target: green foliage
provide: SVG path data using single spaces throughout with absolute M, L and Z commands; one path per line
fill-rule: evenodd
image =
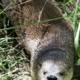
M 70 20 L 71 20 L 73 28 L 74 34 L 74 43 L 77 56 L 78 54 L 78 59 L 79 59 L 77 63 L 80 64 L 80 4 L 79 0 L 70 0 L 63 5 L 65 6 L 64 9 L 67 15 L 66 18 Z
M 79 66 L 80 62 L 80 59 L 78 59 L 77 63 Z
M 24 56 L 22 52 L 23 50 L 18 49 L 19 45 L 19 43 L 18 45 L 16 39 L 18 39 L 18 37 L 16 37 L 15 33 L 13 33 L 15 28 L 13 28 L 15 27 L 11 25 L 8 18 L 7 17 L 7 16 L 1 5 L 0 6 L 0 80 L 13 80 L 13 77 L 14 73 L 18 70 L 16 70 L 19 65 L 24 63 L 24 65 L 26 61 Z
M 12 77 L 11 77 L 7 75 L 3 76 L 5 77 L 0 78 L 0 80 L 13 80 Z

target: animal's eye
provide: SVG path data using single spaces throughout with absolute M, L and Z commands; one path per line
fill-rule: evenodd
M 60 72 L 59 74 L 60 76 L 64 76 L 65 74 L 65 72 Z
M 42 73 L 45 75 L 48 73 L 45 71 Z
M 41 64 L 39 62 L 38 64 L 38 68 L 41 68 Z

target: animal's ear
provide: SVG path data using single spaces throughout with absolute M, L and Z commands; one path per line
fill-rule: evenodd
M 39 69 L 40 69 L 42 65 L 43 64 L 39 63 L 37 64 L 38 68 Z

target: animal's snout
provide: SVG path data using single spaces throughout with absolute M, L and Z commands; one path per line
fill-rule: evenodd
M 47 80 L 57 80 L 57 77 L 55 76 L 49 76 L 48 75 Z

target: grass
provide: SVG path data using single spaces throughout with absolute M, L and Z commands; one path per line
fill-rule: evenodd
M 0 5 L 0 80 L 23 80 L 24 76 L 26 80 L 28 77 L 25 76 L 29 74 L 28 68 L 24 67 L 28 64 L 29 64 L 29 61 L 25 56 L 23 52 L 23 49 L 19 50 L 21 49 L 18 49 L 20 45 L 20 43 L 16 43 L 18 42 L 16 41 L 20 39 L 14 34 L 15 27 L 11 25 L 9 19 L 8 19 L 6 14 L 5 14 L 4 10 L 8 9 L 7 8 L 3 10 L 3 9 Z
M 0 4 L 0 80 L 24 80 L 24 76 L 26 80 L 28 80 L 26 79 L 30 76 L 26 77 L 26 75 L 29 75 L 29 69 L 28 71 L 29 66 L 26 70 L 26 67 L 25 66 L 30 63 L 29 62 L 28 58 L 26 58 L 22 48 L 18 48 L 20 47 L 20 43 L 17 43 L 17 40 L 19 40 L 19 36 L 18 38 L 17 36 L 13 34 L 15 29 L 15 26 L 11 25 L 9 19 L 8 20 L 6 13 L 4 12 L 8 9 L 9 5 L 8 5 L 4 10 Z M 67 0 L 69 1 L 64 0 L 63 2 L 60 2 L 60 4 L 62 7 L 65 13 L 64 12 L 64 17 L 72 22 L 74 34 L 74 43 L 76 51 L 77 56 L 78 54 L 78 59 L 76 63 L 79 64 L 80 64 L 80 5 L 79 0 Z M 70 11 L 69 7 L 72 6 Z M 15 44 L 16 42 L 16 46 Z

